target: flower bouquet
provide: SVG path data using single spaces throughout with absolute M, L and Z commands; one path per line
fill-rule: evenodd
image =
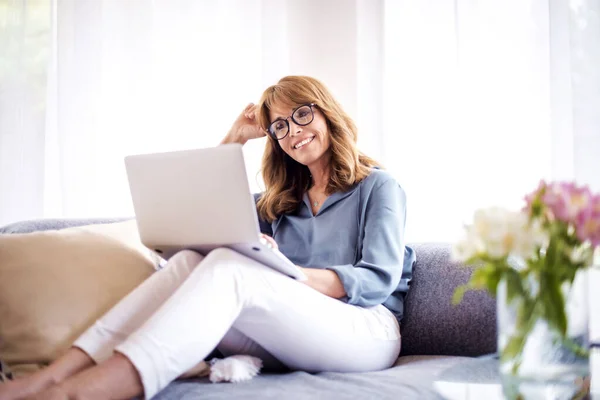
M 497 298 L 498 336 L 498 348 L 500 356 L 500 371 L 506 398 L 541 398 L 542 393 L 552 393 L 553 398 L 576 398 L 589 391 L 588 330 L 588 299 L 585 272 L 593 264 L 594 250 L 600 246 L 600 195 L 592 193 L 589 188 L 566 182 L 547 183 L 542 181 L 537 189 L 525 197 L 525 206 L 519 211 L 491 208 L 476 211 L 472 224 L 465 227 L 465 236 L 453 246 L 453 259 L 475 267 L 469 283 L 456 289 L 453 302 L 458 304 L 467 290 L 486 290 Z

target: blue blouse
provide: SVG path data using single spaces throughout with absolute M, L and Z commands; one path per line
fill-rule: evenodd
M 313 215 L 307 194 L 295 212 L 282 215 L 271 224 L 260 220 L 261 232 L 273 237 L 278 244 L 280 251 L 298 266 L 333 270 L 337 273 L 347 294 L 342 300 L 350 304 L 367 307 L 383 304 L 401 321 L 403 314 L 403 304 L 412 276 L 413 265 L 416 259 L 414 250 L 405 245 L 406 194 L 397 182 L 388 172 L 374 168 L 370 175 L 346 192 L 337 192 L 327 198 L 317 213 Z

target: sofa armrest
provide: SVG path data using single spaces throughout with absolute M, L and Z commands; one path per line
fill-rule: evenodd
M 467 293 L 460 304 L 452 306 L 452 296 L 456 287 L 467 282 L 471 275 L 472 269 L 451 261 L 451 245 L 446 243 L 418 243 L 409 245 L 416 251 L 417 260 L 413 270 L 413 278 L 409 292 L 405 300 L 405 316 L 401 324 L 402 334 L 402 355 L 442 355 L 475 356 L 496 352 L 496 301 L 486 293 L 480 291 Z

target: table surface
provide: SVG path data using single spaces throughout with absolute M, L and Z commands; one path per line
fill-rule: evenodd
M 486 356 L 469 360 L 443 371 L 437 378 L 435 382 L 435 387 L 438 393 L 446 399 L 451 400 L 473 400 L 477 399 L 494 400 L 504 400 L 502 392 L 498 370 L 498 360 L 494 357 Z M 600 400 L 600 349 L 593 349 L 592 352 L 590 362 L 592 382 L 591 383 L 592 399 L 596 400 Z

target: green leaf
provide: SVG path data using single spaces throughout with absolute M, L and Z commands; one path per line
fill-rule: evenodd
M 551 268 L 553 268 L 556 262 L 556 248 L 555 250 L 556 245 L 556 241 L 552 236 L 546 250 L 546 265 Z
M 469 286 L 467 285 L 461 285 L 455 289 L 454 294 L 453 292 L 452 303 L 453 305 L 457 305 L 461 302 L 463 298 L 465 293 L 469 290 Z
M 495 265 L 491 264 L 488 266 L 487 277 L 486 281 L 485 286 L 489 293 L 493 296 L 495 296 L 497 291 L 497 287 L 502 277 L 503 271 L 504 270 L 497 268 Z
M 489 290 L 490 294 L 495 295 L 497 286 L 503 272 L 493 263 L 489 262 L 483 266 L 475 270 L 474 271 L 469 282 L 469 286 L 474 289 L 484 289 Z
M 512 361 L 516 359 L 521 353 L 525 344 L 526 336 L 519 334 L 511 336 L 511 337 L 502 351 L 501 356 L 501 361 Z
M 561 288 L 561 284 L 560 280 L 556 279 L 554 275 L 550 270 L 542 275 L 540 282 L 540 297 L 542 297 L 543 301 L 544 316 L 550 326 L 558 331 L 562 338 L 566 337 L 567 325 L 567 320 L 565 310 L 565 300 Z
M 511 303 L 514 299 L 518 297 L 522 297 L 526 295 L 523 287 L 523 283 L 522 278 L 518 272 L 512 269 L 507 269 L 504 274 L 504 278 L 506 282 L 506 287 L 507 303 Z
M 501 360 L 506 361 L 516 361 L 512 372 L 516 374 L 520 364 L 519 360 L 529 334 L 538 318 L 537 312 L 536 311 L 537 303 L 524 296 L 518 304 L 516 326 L 516 332 L 509 340 L 504 348 L 500 349 L 501 353 Z

